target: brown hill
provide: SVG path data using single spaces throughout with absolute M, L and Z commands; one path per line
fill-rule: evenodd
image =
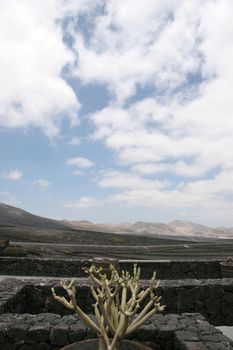
M 122 233 L 111 231 L 110 226 L 103 228 L 99 225 L 95 225 L 95 230 L 92 223 L 86 221 L 82 221 L 76 226 L 67 221 L 59 221 L 46 218 L 31 214 L 26 211 L 6 204 L 0 203 L 0 239 L 8 239 L 12 241 L 31 242 L 63 243 L 93 245 L 155 245 L 159 244 L 161 240 L 156 237 L 146 237 L 138 235 L 130 234 L 126 232 Z M 169 240 L 163 239 L 163 245 L 171 241 Z M 175 244 L 176 240 L 173 240 L 171 244 Z
M 51 219 L 42 217 L 35 215 L 32 214 L 24 210 L 8 205 L 1 203 L 0 204 L 0 225 L 3 226 L 27 226 L 44 228 L 57 229 L 64 229 L 68 227 L 65 223 Z

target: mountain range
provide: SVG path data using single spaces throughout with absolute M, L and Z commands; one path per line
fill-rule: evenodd
M 229 239 L 233 238 L 233 228 L 227 228 L 223 227 L 219 228 L 211 228 L 204 225 L 194 223 L 186 221 L 176 220 L 171 222 L 167 224 L 161 223 L 147 222 L 139 221 L 135 223 L 114 224 L 94 224 L 88 221 L 64 221 L 66 220 L 62 221 L 74 227 L 81 229 L 85 229 L 93 231 L 99 231 L 117 233 L 124 233 L 143 236 L 151 237 L 156 236 L 161 238 L 164 237 L 179 237 L 186 238 L 190 237 L 197 238 L 218 238 Z
M 27 228 L 34 232 L 34 233 L 40 241 L 41 234 L 43 236 L 52 232 L 55 232 L 62 235 L 63 232 L 69 232 L 69 235 L 66 235 L 66 239 L 73 241 L 73 238 L 82 233 L 87 239 L 87 234 L 92 235 L 92 237 L 95 242 L 101 239 L 99 233 L 101 233 L 103 238 L 108 237 L 109 239 L 112 237 L 118 237 L 119 242 L 121 237 L 131 237 L 132 235 L 136 238 L 138 237 L 180 239 L 194 239 L 198 240 L 222 238 L 229 239 L 233 238 L 233 228 L 211 228 L 203 225 L 185 221 L 176 220 L 167 224 L 161 223 L 145 222 L 139 221 L 135 223 L 111 224 L 95 224 L 89 221 L 83 220 L 84 221 L 55 220 L 35 215 L 21 209 L 0 202 L 0 228 L 4 229 L 17 228 L 18 231 L 23 232 Z

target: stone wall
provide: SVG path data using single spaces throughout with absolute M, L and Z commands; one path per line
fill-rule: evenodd
M 162 296 L 162 303 L 166 305 L 166 313 L 200 312 L 210 323 L 217 325 L 229 325 L 233 326 L 233 279 L 224 279 L 222 280 L 175 280 L 171 281 L 165 280 L 161 281 L 161 285 L 158 289 L 157 293 Z M 35 313 L 43 311 L 58 312 L 63 315 L 69 312 L 52 298 L 50 288 L 51 284 L 26 286 L 24 290 L 26 301 L 26 305 L 34 305 L 33 309 Z M 87 282 L 83 281 L 77 292 L 78 297 L 77 301 L 82 308 L 87 312 L 92 312 L 92 305 L 94 301 L 91 296 Z M 64 292 L 60 286 L 55 287 L 57 294 L 64 294 Z M 28 312 L 29 308 L 24 311 Z M 36 309 L 36 305 L 38 305 L 37 311 Z
M 37 276 L 46 276 L 59 277 L 64 276 L 71 277 L 85 277 L 85 267 L 90 265 L 91 261 L 89 260 L 67 259 L 56 259 L 24 258 L 0 257 L 0 274 L 5 275 Z M 184 261 L 157 261 L 159 260 L 143 261 L 139 260 L 137 264 L 141 266 L 142 273 L 141 275 L 143 279 L 147 279 L 152 275 L 153 271 L 157 271 L 157 277 L 160 279 L 211 279 L 221 278 L 220 262 L 207 260 L 207 261 L 188 260 Z M 135 261 L 125 260 L 120 260 L 120 269 L 131 271 Z
M 214 280 L 163 280 L 157 292 L 162 298 L 162 303 L 166 305 L 166 313 L 179 313 L 189 312 L 200 313 L 212 324 L 219 326 L 224 325 L 233 326 L 233 279 L 216 279 Z M 59 284 L 59 280 L 45 279 L 22 280 L 10 279 L 5 279 L 0 286 L 0 296 L 1 294 L 0 307 L 2 312 L 23 313 L 30 313 L 37 314 L 46 312 L 57 313 L 61 315 L 66 315 L 71 313 L 66 309 L 53 298 L 51 292 L 51 287 L 54 287 L 58 295 L 65 295 L 65 293 Z M 93 309 L 92 305 L 94 301 L 92 298 L 86 279 L 78 279 L 79 286 L 77 290 L 77 302 L 87 313 L 91 313 Z M 144 287 L 146 287 L 146 281 L 144 281 Z
M 95 334 L 82 323 L 75 315 L 62 317 L 56 314 L 48 314 L 44 313 L 39 315 L 23 314 L 24 315 L 10 314 L 6 314 L 0 315 L 0 349 L 9 350 L 57 350 L 68 344 L 85 339 L 96 338 Z M 187 314 L 177 315 L 172 314 L 168 315 L 156 315 L 134 333 L 130 338 L 149 345 L 156 350 L 216 350 L 233 349 L 233 342 L 218 330 L 212 326 L 199 314 Z
M 233 279 L 226 279 L 218 280 L 163 280 L 157 292 L 163 296 L 162 302 L 167 305 L 166 310 L 167 314 L 155 316 L 133 334 L 131 338 L 150 344 L 154 350 L 228 350 L 233 349 L 233 343 L 203 317 L 204 314 L 211 322 L 221 325 L 233 325 Z M 76 315 L 64 315 L 68 312 L 51 296 L 51 286 L 55 287 L 59 295 L 62 291 L 57 279 L 41 278 L 39 279 L 4 279 L 0 285 L 0 349 L 9 350 L 19 349 L 24 350 L 57 350 L 68 343 L 90 338 L 96 336 L 78 320 Z M 80 305 L 88 314 L 92 309 L 92 300 L 86 279 L 79 279 L 79 287 L 77 293 Z M 203 314 L 195 313 L 198 309 Z M 144 281 L 144 288 L 148 283 Z

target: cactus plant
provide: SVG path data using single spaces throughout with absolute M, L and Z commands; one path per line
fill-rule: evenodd
M 95 301 L 93 305 L 97 323 L 96 323 L 77 305 L 76 298 L 76 280 L 72 279 L 68 284 L 63 279 L 60 283 L 69 296 L 69 300 L 56 294 L 52 287 L 52 291 L 54 298 L 70 310 L 75 311 L 86 325 L 93 330 L 97 334 L 99 341 L 99 350 L 115 350 L 119 349 L 119 344 L 122 338 L 129 336 L 132 333 L 158 311 L 163 311 L 165 306 L 160 305 L 160 298 L 155 293 L 155 289 L 159 286 L 159 281 L 157 281 L 155 271 L 152 277 L 148 288 L 143 289 L 140 280 L 140 269 L 135 263 L 134 265 L 132 277 L 128 271 L 123 271 L 119 274 L 113 265 L 111 267 L 111 277 L 108 279 L 106 275 L 102 273 L 102 268 L 96 268 L 93 264 L 87 271 L 89 282 L 92 295 Z M 149 300 L 142 310 L 140 304 L 149 296 Z

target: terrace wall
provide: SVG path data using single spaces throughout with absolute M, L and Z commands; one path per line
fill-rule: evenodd
M 156 293 L 162 296 L 162 304 L 166 305 L 165 313 L 174 313 L 179 314 L 187 312 L 201 313 L 211 324 L 218 326 L 226 325 L 233 326 L 233 279 L 223 279 L 219 280 L 163 280 Z M 36 314 L 48 312 L 64 315 L 72 314 L 52 297 L 51 291 L 51 287 L 54 287 L 58 295 L 66 295 L 58 280 L 50 279 L 27 280 L 5 279 L 0 286 L 0 296 L 1 294 L 0 308 L 1 312 L 22 313 L 31 313 Z M 77 303 L 85 312 L 89 313 L 93 312 L 93 301 L 86 279 L 80 279 L 78 282 L 77 295 Z M 146 280 L 143 287 L 147 287 Z
M 131 271 L 134 263 L 138 261 L 138 265 L 141 266 L 141 276 L 144 280 L 150 277 L 155 270 L 159 279 L 168 279 L 172 280 L 177 279 L 214 279 L 221 278 L 220 262 L 218 261 L 203 260 L 199 261 L 195 260 L 177 261 L 162 261 L 154 260 L 146 261 L 120 260 L 120 269 Z M 59 277 L 63 276 L 70 277 L 85 277 L 85 268 L 91 264 L 91 260 L 65 259 L 50 259 L 30 258 L 0 257 L 0 274 L 5 275 L 36 276 L 46 276 Z
M 56 314 L 48 314 L 44 313 L 39 315 L 23 314 L 24 315 L 6 314 L 0 315 L 0 349 L 9 350 L 57 350 L 68 344 L 85 339 L 96 338 L 95 334 L 82 323 L 75 315 L 62 317 Z M 156 315 L 134 333 L 131 337 L 131 339 L 144 342 L 156 350 L 215 350 L 226 349 L 231 350 L 233 347 L 233 342 L 218 330 L 212 326 L 199 314 L 192 314 L 174 315 Z
M 166 305 L 166 315 L 157 315 L 148 323 L 140 328 L 132 337 L 138 340 L 153 343 L 153 348 L 157 350 L 208 350 L 233 349 L 233 343 L 206 321 L 216 325 L 228 325 L 233 326 L 233 279 L 221 279 L 220 261 L 137 261 L 141 267 L 144 286 L 148 285 L 146 280 L 156 269 L 158 278 L 163 279 L 157 293 L 162 296 L 162 303 Z M 90 338 L 93 334 L 61 305 L 52 298 L 51 287 L 55 286 L 58 295 L 63 292 L 59 284 L 59 280 L 54 278 L 16 279 L 6 278 L 0 285 L 0 349 L 9 350 L 19 349 L 24 350 L 58 350 L 62 346 L 78 340 Z M 5 258 L 0 258 L 0 274 L 26 276 L 85 276 L 84 267 L 92 263 L 87 260 L 64 260 L 20 258 Z M 80 277 L 77 295 L 80 306 L 88 313 L 92 312 L 92 300 L 86 279 Z M 120 268 L 126 270 L 132 270 L 134 261 L 121 260 Z

